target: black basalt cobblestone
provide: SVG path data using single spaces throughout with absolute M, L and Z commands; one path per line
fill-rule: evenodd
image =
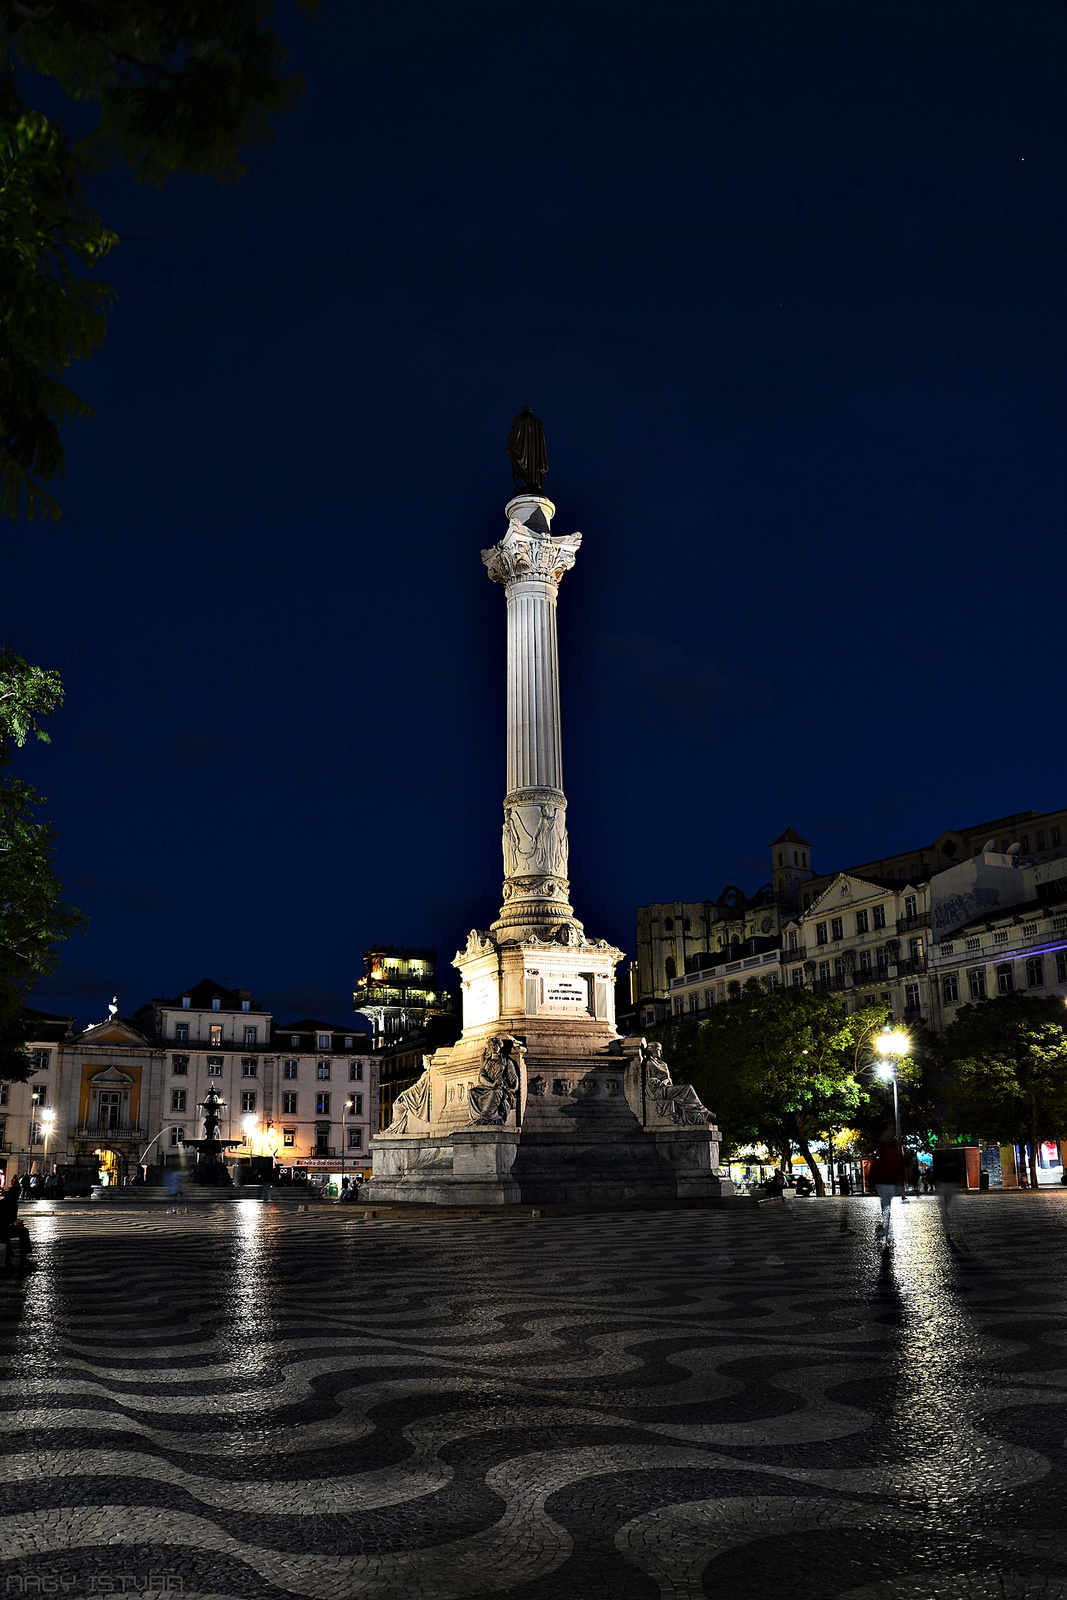
M 986 1600 L 1067 1600 L 1067 1194 L 976 1197 L 959 1202 L 957 1248 L 949 1249 L 931 1201 L 901 1208 L 892 1250 L 875 1243 L 875 1201 L 816 1201 L 755 1212 L 657 1211 L 570 1217 L 368 1221 L 342 1208 L 302 1215 L 246 1202 L 185 1215 L 104 1211 L 28 1218 L 41 1248 L 38 1270 L 1 1281 L 0 1593 L 179 1592 L 212 1600 L 489 1600 L 639 1600 L 743 1594 L 750 1600 Z

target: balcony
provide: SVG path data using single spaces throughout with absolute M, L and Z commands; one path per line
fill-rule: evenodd
M 783 949 L 781 953 L 781 965 L 793 965 L 802 962 L 806 959 L 806 946 L 799 946 L 795 949 Z
M 145 1129 L 138 1127 L 115 1127 L 105 1128 L 97 1126 L 82 1126 L 74 1130 L 74 1137 L 79 1140 L 94 1140 L 99 1143 L 130 1142 L 141 1142 L 145 1137 Z
M 898 935 L 931 926 L 930 912 L 921 912 L 914 915 L 896 919 L 896 930 Z

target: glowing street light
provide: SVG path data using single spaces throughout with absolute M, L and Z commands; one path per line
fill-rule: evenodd
M 877 1075 L 885 1081 L 891 1081 L 893 1088 L 894 1119 L 896 1142 L 903 1159 L 903 1150 L 899 1106 L 897 1060 L 908 1054 L 910 1043 L 907 1034 L 900 1030 L 893 1030 L 887 1027 L 875 1040 L 874 1048 L 879 1059 L 875 1068 Z
M 44 1169 L 47 1174 L 48 1168 L 48 1143 L 52 1130 L 55 1118 L 55 1112 L 50 1109 L 40 1111 L 40 1119 L 44 1133 Z

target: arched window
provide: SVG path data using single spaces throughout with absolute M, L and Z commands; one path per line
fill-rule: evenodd
M 778 854 L 778 866 L 781 867 L 783 866 L 783 852 L 779 851 Z
M 683 931 L 687 933 L 691 931 L 691 918 L 685 917 L 683 924 Z
M 673 918 L 666 918 L 664 921 L 664 928 L 666 932 L 673 932 L 674 924 Z
M 676 977 L 676 965 L 673 958 L 668 957 L 665 962 L 665 973 L 668 983 Z

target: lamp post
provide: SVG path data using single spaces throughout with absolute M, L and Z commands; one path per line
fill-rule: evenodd
M 354 1100 L 347 1099 L 342 1102 L 342 1129 L 341 1182 L 340 1188 L 343 1194 L 344 1187 L 347 1143 L 346 1120 L 348 1112 L 354 1109 Z
M 904 1157 L 899 1106 L 897 1060 L 908 1053 L 909 1045 L 908 1036 L 901 1031 L 886 1029 L 875 1039 L 875 1050 L 879 1059 L 875 1070 L 883 1080 L 892 1082 L 893 1092 L 895 1135 L 902 1161 Z M 905 1181 L 904 1186 L 906 1199 L 907 1176 L 905 1166 Z
M 40 1113 L 40 1118 L 44 1133 L 44 1172 L 47 1176 L 48 1168 L 48 1144 L 54 1122 L 55 1112 L 47 1108 Z

